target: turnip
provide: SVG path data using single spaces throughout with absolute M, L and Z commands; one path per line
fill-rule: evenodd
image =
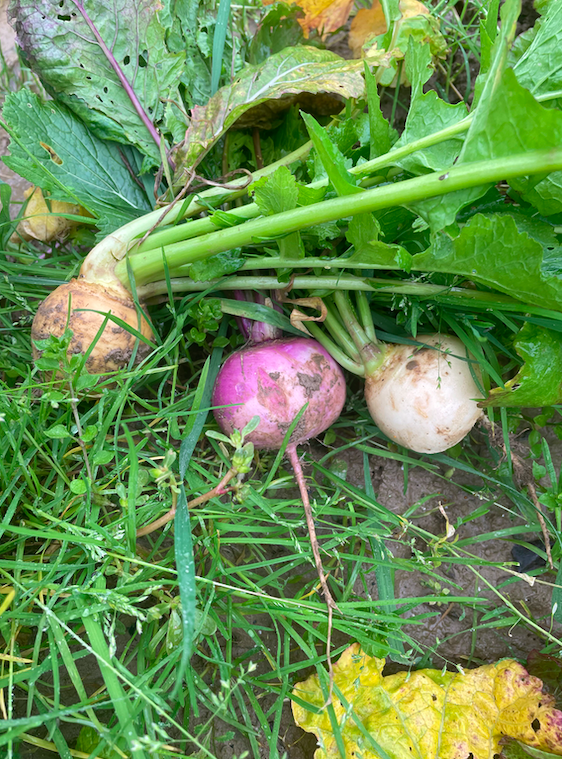
M 336 358 L 349 370 L 365 378 L 365 397 L 370 414 L 379 428 L 394 442 L 419 453 L 439 453 L 462 441 L 483 413 L 477 404 L 482 395 L 475 378 L 479 375 L 477 366 L 459 338 L 440 334 L 418 336 L 416 341 L 424 345 L 383 344 L 377 340 L 365 293 L 357 293 L 357 303 L 362 322 L 357 318 L 349 296 L 339 292 L 333 297 L 338 309 L 330 308 L 326 325 L 339 346 L 315 325 L 310 326 L 311 331 Z
M 303 504 L 316 567 L 329 613 L 327 656 L 330 669 L 330 637 L 332 612 L 336 605 L 329 589 L 322 565 L 309 498 L 301 463 L 297 451 L 297 446 L 317 436 L 338 419 L 345 401 L 346 391 L 345 380 L 341 368 L 319 342 L 306 337 L 264 339 L 263 332 L 253 331 L 253 335 L 259 334 L 258 342 L 234 353 L 225 361 L 216 379 L 212 399 L 215 417 L 222 431 L 229 436 L 236 430 L 242 430 L 253 417 L 259 416 L 259 425 L 244 438 L 258 449 L 277 450 L 281 448 L 291 424 L 305 407 L 289 439 L 286 454 L 293 468 Z

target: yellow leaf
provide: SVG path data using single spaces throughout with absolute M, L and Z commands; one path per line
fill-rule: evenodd
M 288 4 L 296 4 L 304 11 L 304 18 L 298 20 L 302 28 L 306 39 L 312 30 L 316 29 L 320 35 L 324 36 L 331 32 L 335 31 L 344 25 L 347 21 L 353 5 L 353 0 L 287 0 Z M 263 5 L 268 5 L 276 0 L 263 0 Z
M 374 0 L 371 9 L 361 8 L 357 13 L 351 23 L 348 41 L 349 46 L 355 58 L 361 57 L 362 47 L 368 38 L 380 35 L 386 33 L 387 27 L 383 9 L 379 0 Z
M 13 236 L 15 242 L 20 239 L 29 240 L 33 239 L 45 242 L 49 242 L 56 238 L 60 238 L 78 223 L 56 214 L 84 215 L 86 212 L 78 205 L 55 200 L 49 200 L 49 206 L 46 202 L 41 190 L 36 187 L 30 187 L 25 192 L 25 197 L 29 198 L 22 221 L 18 224 L 17 231 Z
M 359 720 L 375 743 L 392 759 L 467 759 L 491 759 L 500 752 L 500 738 L 510 737 L 535 748 L 562 756 L 562 713 L 554 708 L 552 696 L 542 693 L 542 681 L 532 676 L 517 662 L 509 659 L 460 673 L 427 669 L 382 677 L 384 660 L 369 657 L 355 643 L 345 651 L 334 668 L 334 686 L 333 706 L 346 750 L 345 757 L 381 758 L 356 724 Z M 317 674 L 294 687 L 293 695 L 320 711 L 315 713 L 293 702 L 293 713 L 296 723 L 305 730 L 316 734 L 320 745 L 314 759 L 335 759 L 339 754 Z

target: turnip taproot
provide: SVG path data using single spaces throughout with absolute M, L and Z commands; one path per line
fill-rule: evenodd
M 418 336 L 416 340 L 428 346 L 387 345 L 384 354 L 384 360 L 376 372 L 365 377 L 365 397 L 371 416 L 381 430 L 391 439 L 409 449 L 423 453 L 437 453 L 452 447 L 463 439 L 483 413 L 476 399 L 481 396 L 467 361 L 460 358 L 466 355 L 465 347 L 458 338 L 447 335 L 435 334 Z

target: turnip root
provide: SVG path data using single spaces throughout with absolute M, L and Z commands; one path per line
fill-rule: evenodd
M 328 303 L 328 315 L 325 324 L 332 336 L 331 338 L 316 325 L 309 325 L 309 329 L 337 361 L 350 371 L 365 378 L 365 397 L 370 414 L 377 425 L 390 439 L 403 446 L 418 453 L 437 453 L 448 449 L 463 439 L 483 413 L 477 406 L 481 393 L 474 378 L 479 376 L 478 364 L 467 352 L 461 340 L 456 337 L 440 334 L 417 336 L 417 340 L 426 346 L 387 344 L 377 341 L 370 307 L 363 292 L 356 293 L 356 302 L 359 319 L 348 294 L 336 291 L 332 303 Z
M 415 347 L 407 345 L 385 345 L 383 362 L 374 373 L 365 376 L 365 396 L 369 412 L 379 428 L 392 440 L 405 447 L 420 453 L 438 453 L 452 447 L 465 437 L 483 413 L 476 403 L 481 394 L 474 380 L 468 361 L 462 360 L 466 353 L 463 343 L 458 338 L 440 334 L 418 336 L 417 341 L 425 343 L 429 347 Z
M 338 419 L 344 404 L 346 393 L 345 379 L 339 365 L 315 339 L 297 338 L 267 340 L 232 354 L 223 365 L 216 379 L 212 400 L 216 420 L 224 433 L 230 436 L 234 430 L 242 430 L 253 417 L 259 416 L 260 424 L 244 438 L 260 449 L 280 449 L 289 428 L 303 406 L 308 404 L 290 438 L 286 453 L 293 467 L 302 500 L 316 568 L 328 610 L 327 662 L 331 674 L 330 641 L 333 610 L 337 608 L 327 583 L 321 560 L 312 511 L 301 463 L 296 449 L 297 445 L 317 436 Z
M 31 331 L 32 341 L 47 339 L 51 334 L 60 338 L 68 327 L 73 333 L 69 348 L 69 354 L 85 353 L 89 349 L 104 321 L 106 313 L 121 320 L 150 340 L 152 336 L 152 331 L 145 317 L 139 317 L 132 298 L 124 288 L 119 291 L 106 286 L 78 278 L 58 287 L 41 304 L 34 318 Z M 138 342 L 138 347 L 135 359 L 137 363 L 147 355 L 150 349 L 146 343 L 138 340 L 136 336 L 109 318 L 104 329 L 94 346 L 86 362 L 86 370 L 94 375 L 117 371 L 127 366 Z M 41 354 L 33 343 L 33 355 L 35 359 Z
M 33 341 L 44 340 L 50 336 L 61 337 L 68 327 L 73 333 L 67 354 L 85 354 L 90 348 L 107 315 L 122 321 L 150 341 L 153 334 L 141 304 L 140 312 L 136 307 L 131 295 L 117 277 L 114 270 L 117 261 L 125 255 L 131 240 L 146 223 L 139 218 L 102 240 L 88 255 L 83 262 L 78 276 L 54 290 L 39 307 L 34 319 L 31 333 L 34 359 L 42 354 Z M 108 317 L 105 327 L 95 343 L 86 362 L 86 370 L 93 374 L 103 374 L 120 370 L 127 367 L 135 350 L 135 363 L 139 363 L 151 351 L 148 344 Z
M 318 435 L 329 427 L 340 415 L 345 399 L 345 381 L 341 369 L 324 348 L 315 341 L 304 337 L 266 341 L 232 354 L 223 364 L 216 381 L 212 399 L 213 406 L 218 407 L 214 413 L 220 427 L 228 436 L 236 429 L 242 429 L 253 416 L 260 416 L 260 425 L 247 439 L 260 449 L 280 449 L 289 426 L 304 405 L 309 404 L 291 437 L 290 444 L 295 446 Z

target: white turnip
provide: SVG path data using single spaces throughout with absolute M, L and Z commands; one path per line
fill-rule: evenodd
M 417 347 L 409 345 L 388 345 L 384 347 L 384 359 L 379 368 L 365 377 L 365 397 L 370 414 L 377 425 L 390 439 L 409 449 L 422 453 L 438 453 L 452 447 L 463 439 L 483 413 L 476 400 L 481 395 L 470 369 L 469 358 L 462 360 L 466 353 L 463 343 L 458 338 L 447 335 L 435 334 L 418 336 L 417 340 L 428 347 Z
M 313 334 L 344 367 L 365 378 L 365 397 L 370 414 L 377 426 L 393 441 L 418 453 L 438 453 L 452 447 L 463 439 L 483 413 L 477 404 L 482 395 L 475 378 L 479 376 L 478 365 L 468 353 L 460 339 L 444 334 L 423 335 L 416 338 L 422 346 L 380 343 L 376 337 L 369 306 L 363 293 L 356 293 L 357 305 L 361 320 L 357 317 L 348 294 L 335 292 L 334 304 L 329 304 L 326 325 L 333 337 L 334 341 L 316 325 L 308 325 Z

